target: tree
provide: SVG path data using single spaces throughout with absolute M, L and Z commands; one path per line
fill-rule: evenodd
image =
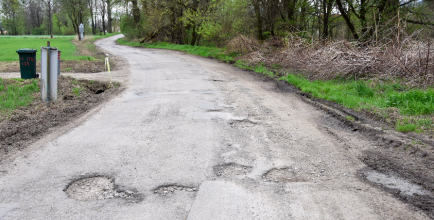
M 90 0 L 59 0 L 61 5 L 62 10 L 67 14 L 73 26 L 75 32 L 79 37 L 80 39 L 79 26 L 81 24 L 87 20 L 88 10 L 87 11 L 88 1 Z
M 3 13 L 4 18 L 3 20 L 3 24 L 7 30 L 9 34 L 14 35 L 18 35 L 18 30 L 20 23 L 20 19 L 19 14 L 22 9 L 22 7 L 18 1 L 16 0 L 2 0 L 0 13 Z

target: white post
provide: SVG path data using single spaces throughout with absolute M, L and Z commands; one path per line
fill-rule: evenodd
M 83 26 L 82 22 L 79 26 L 80 40 L 83 40 L 84 24 Z
M 50 47 L 50 53 L 47 47 L 41 47 L 41 95 L 42 101 L 50 101 L 54 102 L 57 101 L 57 84 L 58 64 L 58 52 L 57 48 L 54 48 Z M 50 54 L 50 62 L 49 63 L 50 67 L 48 70 L 47 58 L 48 60 L 48 54 Z M 49 100 L 47 100 L 47 90 L 49 90 Z M 48 77 L 50 82 L 48 84 L 47 82 Z M 49 73 L 49 78 L 48 76 Z

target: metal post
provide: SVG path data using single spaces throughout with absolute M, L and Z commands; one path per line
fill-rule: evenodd
M 60 76 L 60 68 L 61 56 L 61 52 L 62 51 L 58 50 L 58 71 L 57 75 Z
M 47 41 L 47 51 L 48 49 L 47 54 L 47 107 L 49 106 L 50 96 L 50 57 L 51 59 L 50 52 L 50 41 Z

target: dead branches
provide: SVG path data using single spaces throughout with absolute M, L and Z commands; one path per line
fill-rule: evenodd
M 409 83 L 422 86 L 434 85 L 434 60 L 433 55 L 432 39 L 427 39 L 423 40 L 417 39 L 417 35 L 405 36 L 401 36 L 399 41 L 392 38 L 382 39 L 381 44 L 376 44 L 375 40 L 362 46 L 357 42 L 349 42 L 344 40 L 324 43 L 315 41 L 310 41 L 300 37 L 296 33 L 289 36 L 280 40 L 279 48 L 274 47 L 278 41 L 273 37 L 272 42 L 267 41 L 261 45 L 247 37 L 240 37 L 232 41 L 230 48 L 239 52 L 245 54 L 242 59 L 254 64 L 262 63 L 269 67 L 278 64 L 285 68 L 300 70 L 311 73 L 308 76 L 313 79 L 331 79 L 339 77 L 351 77 L 357 79 L 361 77 L 373 77 L 385 79 L 402 79 Z

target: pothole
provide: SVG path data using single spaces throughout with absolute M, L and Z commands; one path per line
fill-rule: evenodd
M 95 176 L 91 177 L 83 178 L 74 181 L 68 185 L 66 189 L 64 190 L 69 197 L 80 201 L 99 200 L 118 198 L 125 199 L 134 202 L 139 202 L 143 200 L 142 195 L 135 190 L 121 189 L 115 185 L 114 179 L 103 176 Z
M 158 187 L 153 192 L 164 196 L 167 195 L 175 193 L 177 191 L 194 192 L 198 191 L 197 190 L 197 188 L 193 187 L 184 186 L 178 185 L 166 185 Z
M 240 120 L 232 120 L 228 123 L 232 126 L 230 127 L 246 128 L 253 127 L 257 125 L 257 122 L 252 121 L 248 119 L 242 119 Z
M 213 168 L 215 175 L 219 176 L 220 177 L 230 177 L 234 176 L 245 175 L 252 171 L 252 167 L 248 166 L 246 166 L 234 163 L 227 163 L 229 164 L 217 165 L 213 167 Z
M 417 195 L 430 196 L 434 196 L 431 192 L 416 184 L 414 184 L 404 179 L 395 176 L 382 174 L 373 170 L 367 170 L 362 172 L 362 174 L 365 178 L 371 182 L 379 184 L 384 187 L 390 189 L 399 190 L 399 194 L 401 194 L 401 196 L 412 196 Z
M 265 182 L 269 182 L 267 181 L 274 182 L 307 182 L 306 178 L 303 177 L 303 173 L 302 172 L 290 167 L 285 167 L 287 168 L 274 168 L 265 173 L 262 177 L 263 177 Z

